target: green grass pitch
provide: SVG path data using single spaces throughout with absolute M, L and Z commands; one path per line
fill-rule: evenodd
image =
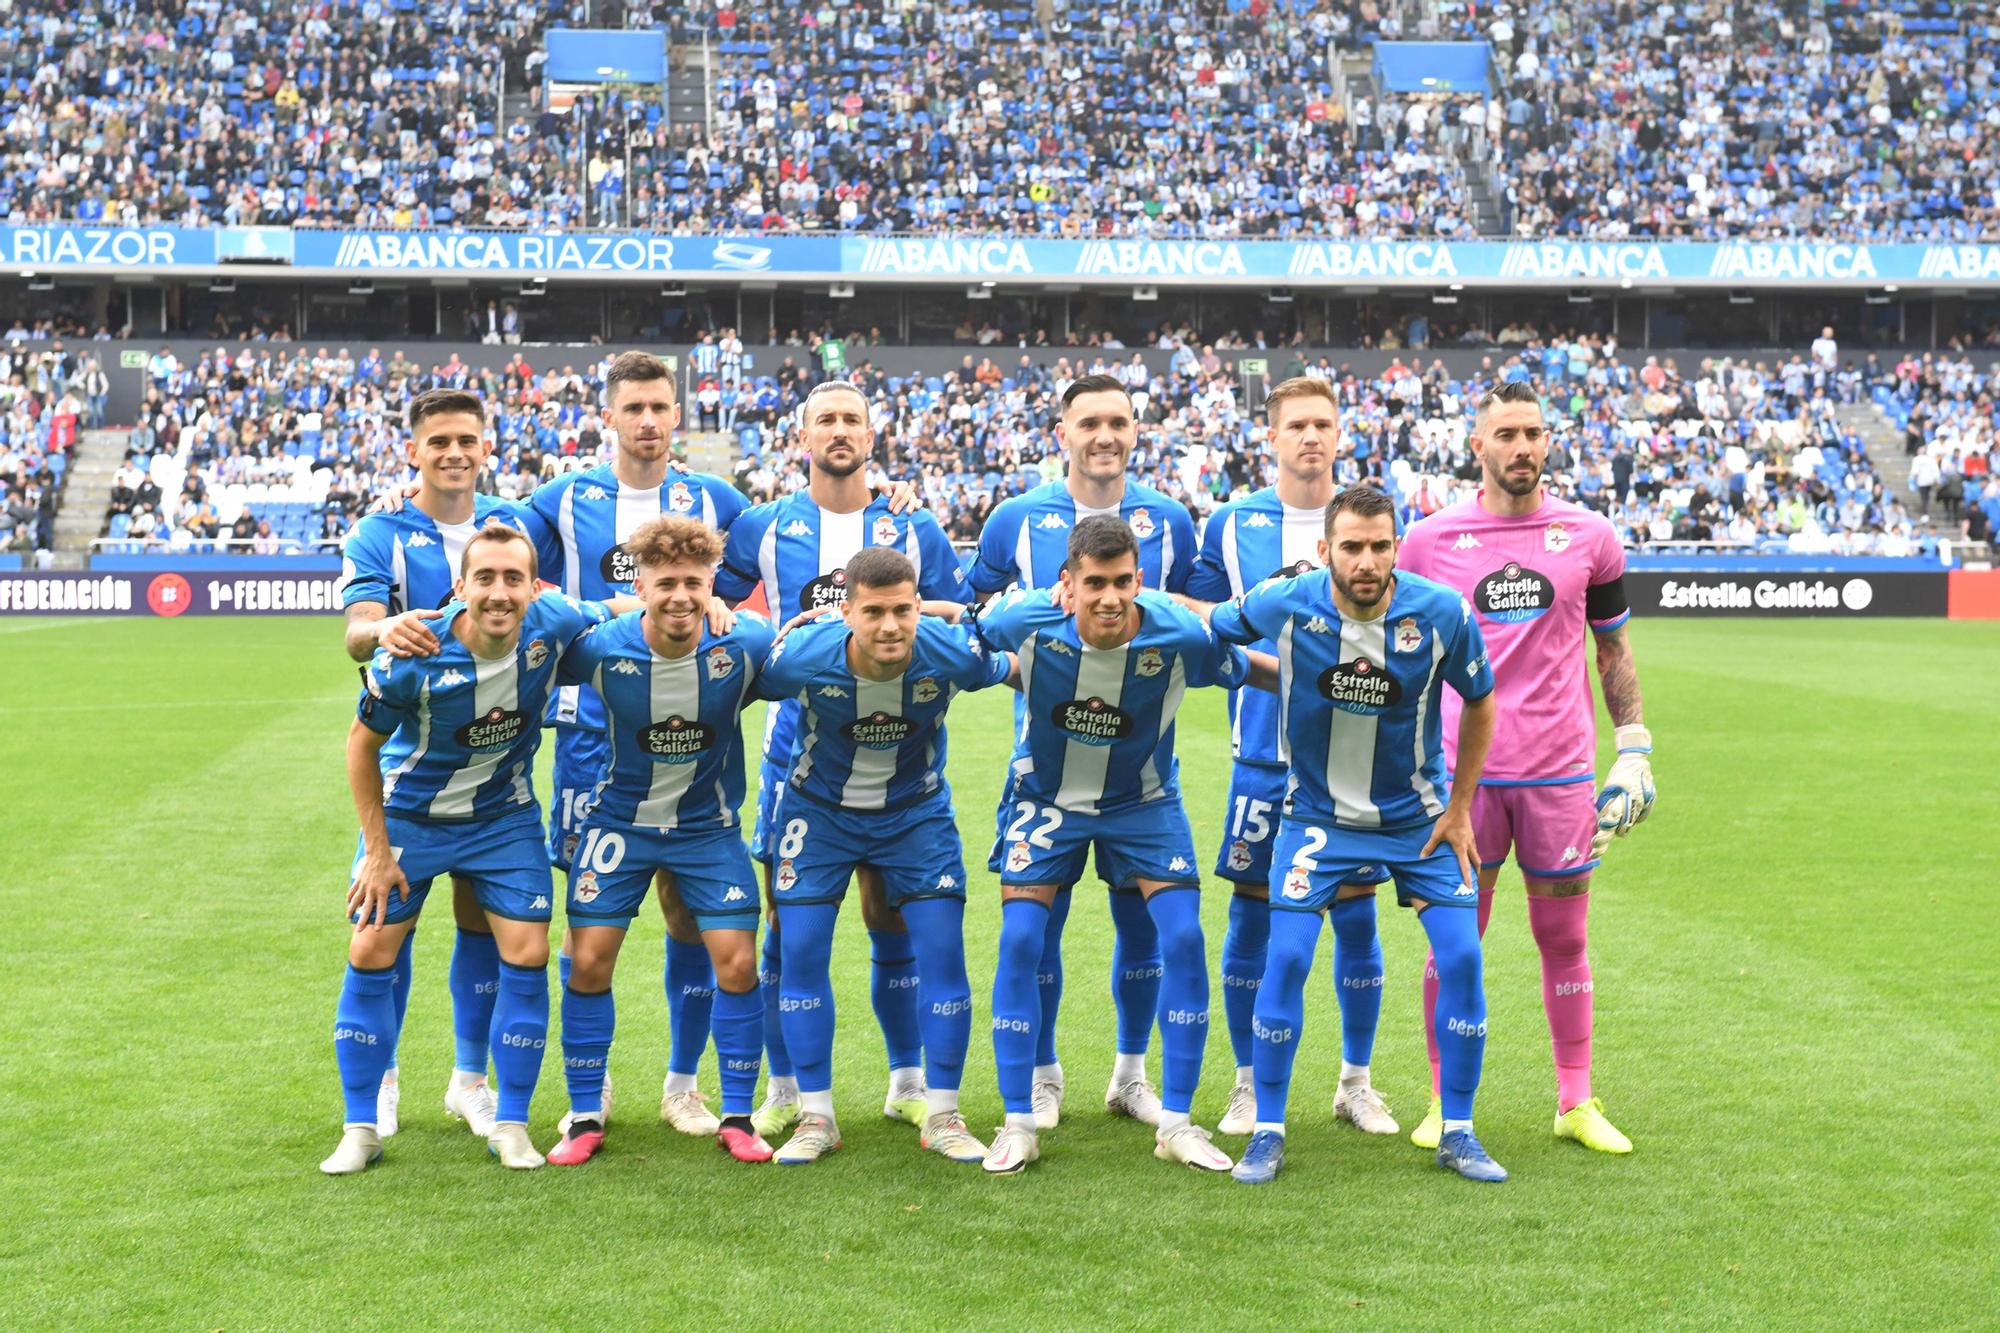
M 658 914 L 643 917 L 620 974 L 619 1111 L 606 1152 L 585 1169 L 505 1173 L 437 1105 L 449 1063 L 446 911 L 421 931 L 404 1053 L 403 1130 L 367 1175 L 330 1181 L 314 1169 L 340 1126 L 328 1030 L 343 953 L 342 890 L 354 834 L 340 751 L 356 680 L 333 620 L 0 621 L 0 769 L 6 773 L 6 916 L 13 940 L 0 1027 L 0 1324 L 11 1328 L 356 1326 L 1009 1327 L 1609 1325 L 1990 1326 L 2000 1317 L 1994 1100 L 2000 1067 L 1991 702 L 2000 679 L 2000 627 L 1936 622 L 1655 622 L 1634 626 L 1662 804 L 1598 875 L 1592 923 L 1598 1089 L 1639 1150 L 1611 1160 L 1552 1139 L 1553 1075 L 1518 877 L 1506 875 L 1487 946 L 1492 1028 L 1478 1110 L 1483 1139 L 1515 1179 L 1495 1189 L 1448 1177 L 1403 1139 L 1367 1140 L 1329 1120 L 1339 1035 L 1325 949 L 1311 986 L 1285 1175 L 1257 1191 L 1155 1161 L 1146 1130 L 1100 1110 L 1111 1055 L 1107 917 L 1096 889 L 1082 888 L 1070 924 L 1062 1037 L 1069 1115 L 1026 1177 L 996 1180 L 918 1152 L 913 1130 L 879 1118 L 884 1060 L 866 997 L 865 937 L 851 909 L 836 954 L 843 1151 L 812 1170 L 743 1167 L 653 1118 L 665 1047 Z M 967 940 L 978 1014 L 986 1012 L 999 911 L 983 861 L 1005 750 L 1007 697 L 966 697 L 954 711 L 952 774 L 973 875 Z M 1389 986 L 1374 1068 L 1406 1127 L 1424 1111 L 1419 926 L 1382 897 Z M 1179 745 L 1201 855 L 1213 856 L 1228 766 L 1220 695 L 1199 691 L 1186 704 Z M 965 1102 L 978 1132 L 1000 1118 L 984 1024 L 976 1018 Z M 1219 1116 L 1231 1065 L 1218 987 L 1197 1120 Z M 533 1134 L 545 1149 L 563 1101 L 558 1059 L 546 1063 Z M 1211 968 L 1224 934 L 1225 896 L 1204 900 Z

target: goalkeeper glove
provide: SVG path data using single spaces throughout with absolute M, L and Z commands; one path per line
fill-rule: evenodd
M 1623 837 L 1649 814 L 1656 797 L 1650 766 L 1651 737 L 1644 725 L 1631 724 L 1616 728 L 1617 756 L 1596 799 L 1597 831 L 1592 842 L 1592 857 L 1601 857 L 1613 836 Z

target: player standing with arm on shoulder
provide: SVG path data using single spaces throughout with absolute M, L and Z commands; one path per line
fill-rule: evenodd
M 1128 388 L 1110 375 L 1084 375 L 1072 382 L 1063 394 L 1056 436 L 1070 463 L 1065 477 L 999 503 L 983 526 L 970 580 L 973 591 L 987 599 L 1011 586 L 1044 590 L 1058 586 L 1069 558 L 1069 536 L 1079 522 L 1093 515 L 1122 518 L 1138 540 L 1140 572 L 1144 587 L 1169 593 L 1183 592 L 1198 555 L 1193 520 L 1184 504 L 1126 475 L 1139 431 Z M 1161 1104 L 1144 1071 L 1160 991 L 1163 965 L 1157 931 L 1139 893 L 1112 889 L 1110 907 L 1115 928 L 1110 983 L 1118 1016 L 1116 1057 L 1106 1103 L 1119 1113 L 1156 1125 Z M 1062 886 L 1050 906 L 1048 944 L 1037 970 L 1042 1017 L 1033 1094 L 1038 1128 L 1053 1128 L 1059 1121 L 1065 1085 L 1055 1046 L 1056 1019 L 1064 986 L 1060 941 L 1071 903 L 1070 886 Z M 1026 703 L 1017 701 L 1016 724 Z
M 409 406 L 406 458 L 420 479 L 414 496 L 397 511 L 365 514 L 344 542 L 340 587 L 346 619 L 345 650 L 359 663 L 384 648 L 396 656 L 429 655 L 440 647 L 433 625 L 451 599 L 463 550 L 479 527 L 496 516 L 514 523 L 512 506 L 475 490 L 491 448 L 484 407 L 478 396 L 459 390 L 435 389 L 420 395 Z M 455 1067 L 444 1095 L 445 1109 L 483 1139 L 493 1131 L 494 1097 L 487 1079 L 487 1035 L 498 989 L 500 954 L 469 880 L 451 877 L 456 936 L 448 975 L 454 1015 Z M 378 1100 L 376 1125 L 382 1138 L 394 1135 L 399 1127 L 399 1082 L 394 1037 Z M 398 1035 L 408 1003 L 415 927 L 405 933 L 392 988 Z
M 1470 442 L 1483 472 L 1477 495 L 1440 511 L 1412 527 L 1403 555 L 1405 565 L 1465 594 L 1487 640 L 1502 711 L 1491 754 L 1473 809 L 1480 852 L 1479 926 L 1484 931 L 1500 867 L 1512 850 L 1525 880 L 1530 927 L 1538 948 L 1558 1086 L 1555 1135 L 1610 1154 L 1630 1152 L 1631 1141 L 1608 1121 L 1590 1086 L 1594 984 L 1585 947 L 1590 878 L 1611 838 L 1628 833 L 1649 814 L 1655 796 L 1637 672 L 1628 636 L 1623 551 L 1614 527 L 1599 514 L 1551 495 L 1541 483 L 1549 444 L 1539 400 L 1527 383 L 1509 383 L 1481 397 Z M 1584 661 L 1585 638 L 1594 640 L 1597 673 L 1617 738 L 1618 756 L 1593 802 L 1596 717 Z M 1436 1144 L 1437 1038 L 1428 1025 L 1435 983 L 1426 967 L 1426 1009 L 1433 1068 L 1434 1106 L 1411 1138 L 1420 1147 Z M 1455 705 L 1447 699 L 1448 739 Z
M 346 901 L 352 923 L 346 975 L 335 1018 L 335 1052 L 345 1098 L 344 1137 L 320 1168 L 329 1175 L 359 1172 L 381 1155 L 375 1096 L 397 1032 L 392 992 L 394 963 L 437 874 L 456 873 L 471 881 L 499 950 L 499 987 L 488 1030 L 499 1094 L 488 1149 L 511 1169 L 543 1165 L 527 1136 L 528 1112 L 547 1040 L 550 883 L 532 774 L 542 715 L 562 655 L 589 626 L 610 617 L 605 606 L 538 594 L 533 544 L 514 528 L 496 524 L 480 529 L 464 545 L 457 596 L 441 616 L 442 644 L 433 656 L 404 659 L 382 650 L 372 658 L 347 746 L 347 774 L 362 829 Z
M 1266 398 L 1265 409 L 1277 463 L 1276 484 L 1219 507 L 1208 519 L 1197 564 L 1183 602 L 1206 616 L 1212 604 L 1243 595 L 1267 578 L 1292 576 L 1320 567 L 1326 506 L 1336 492 L 1333 470 L 1339 436 L 1337 397 L 1325 380 L 1300 376 L 1281 383 Z M 1224 1005 L 1237 1075 L 1218 1134 L 1250 1135 L 1256 1119 L 1253 1016 L 1268 949 L 1270 858 L 1286 789 L 1286 768 L 1279 749 L 1279 701 L 1271 693 L 1237 688 L 1229 696 L 1233 768 L 1215 873 L 1232 884 L 1228 928 L 1221 953 Z M 1369 1133 L 1394 1134 L 1399 1128 L 1372 1082 L 1368 1064 L 1344 1061 L 1332 1113 Z M 1334 964 L 1339 994 L 1379 994 L 1384 978 L 1380 945 L 1372 930 L 1355 942 L 1336 930 Z M 1275 653 L 1274 643 L 1257 646 Z
M 1418 576 L 1397 573 L 1393 503 L 1379 491 L 1356 487 L 1335 496 L 1326 510 L 1324 569 L 1264 583 L 1211 613 L 1216 636 L 1229 642 L 1275 641 L 1280 669 L 1280 747 L 1289 769 L 1287 798 L 1272 865 L 1270 944 L 1254 1015 L 1257 1124 L 1234 1175 L 1242 1183 L 1269 1183 L 1283 1165 L 1289 1080 L 1303 1024 L 1303 992 L 1325 910 L 1341 940 L 1359 951 L 1375 941 L 1375 883 L 1387 872 L 1403 905 L 1415 907 L 1438 961 L 1446 1118 L 1437 1164 L 1473 1180 L 1497 1182 L 1507 1178 L 1472 1133 L 1472 1111 L 1487 1027 L 1478 938 L 1471 804 L 1496 712 L 1483 642 L 1464 597 Z M 1380 987 L 1338 988 L 1344 1066 L 1368 1064 L 1380 1011 Z M 1463 697 L 1457 785 L 1444 767 L 1439 695 L 1449 692 Z

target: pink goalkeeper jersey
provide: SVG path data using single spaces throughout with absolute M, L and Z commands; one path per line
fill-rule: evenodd
M 1436 512 L 1409 528 L 1398 557 L 1399 567 L 1445 584 L 1467 596 L 1478 616 L 1494 675 L 1499 712 L 1483 782 L 1538 785 L 1592 780 L 1596 747 L 1596 714 L 1583 646 L 1589 630 L 1609 630 L 1624 622 L 1629 612 L 1617 582 L 1624 572 L 1623 548 L 1611 523 L 1600 514 L 1545 493 L 1542 505 L 1529 516 L 1505 517 L 1486 512 L 1475 497 Z M 1453 691 L 1443 691 L 1446 761 L 1454 763 L 1461 701 Z

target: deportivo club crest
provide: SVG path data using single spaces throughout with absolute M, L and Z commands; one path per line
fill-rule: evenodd
M 1545 530 L 1544 539 L 1544 549 L 1549 552 L 1563 552 L 1570 544 L 1571 538 L 1562 523 L 1552 521 Z
M 1294 900 L 1302 900 L 1310 894 L 1310 871 L 1307 867 L 1295 866 L 1288 873 L 1282 890 L 1285 897 Z
M 538 669 L 548 657 L 549 651 L 545 642 L 538 638 L 528 644 L 525 656 L 526 663 L 530 670 Z
M 926 676 L 916 681 L 912 687 L 911 698 L 915 704 L 927 704 L 935 700 L 940 694 L 939 685 L 934 678 Z
M 1018 873 L 1027 869 L 1031 860 L 1031 852 L 1027 842 L 1016 842 L 1010 847 L 1006 860 L 1006 869 L 1011 873 Z
M 595 872 L 590 870 L 585 870 L 578 875 L 573 892 L 577 902 L 587 904 L 593 901 L 599 896 L 600 888 Z
M 1393 642 L 1396 650 L 1404 653 L 1415 652 L 1423 643 L 1423 632 L 1414 619 L 1406 617 L 1395 624 Z
M 879 546 L 895 545 L 898 537 L 898 529 L 893 519 L 887 516 L 876 518 L 873 528 L 873 544 Z
M 690 489 L 685 482 L 677 481 L 670 487 L 667 500 L 668 509 L 677 513 L 687 513 L 694 508 L 694 500 Z
M 1160 673 L 1164 667 L 1162 655 L 1157 648 L 1148 647 L 1141 650 L 1137 657 L 1134 669 L 1137 674 L 1144 677 L 1151 677 Z
M 1155 530 L 1155 525 L 1147 509 L 1143 507 L 1133 510 L 1127 521 L 1136 536 L 1143 540 L 1150 537 Z
M 726 648 L 718 645 L 711 648 L 706 655 L 706 670 L 708 679 L 712 681 L 720 680 L 728 676 L 733 669 L 734 664 Z

